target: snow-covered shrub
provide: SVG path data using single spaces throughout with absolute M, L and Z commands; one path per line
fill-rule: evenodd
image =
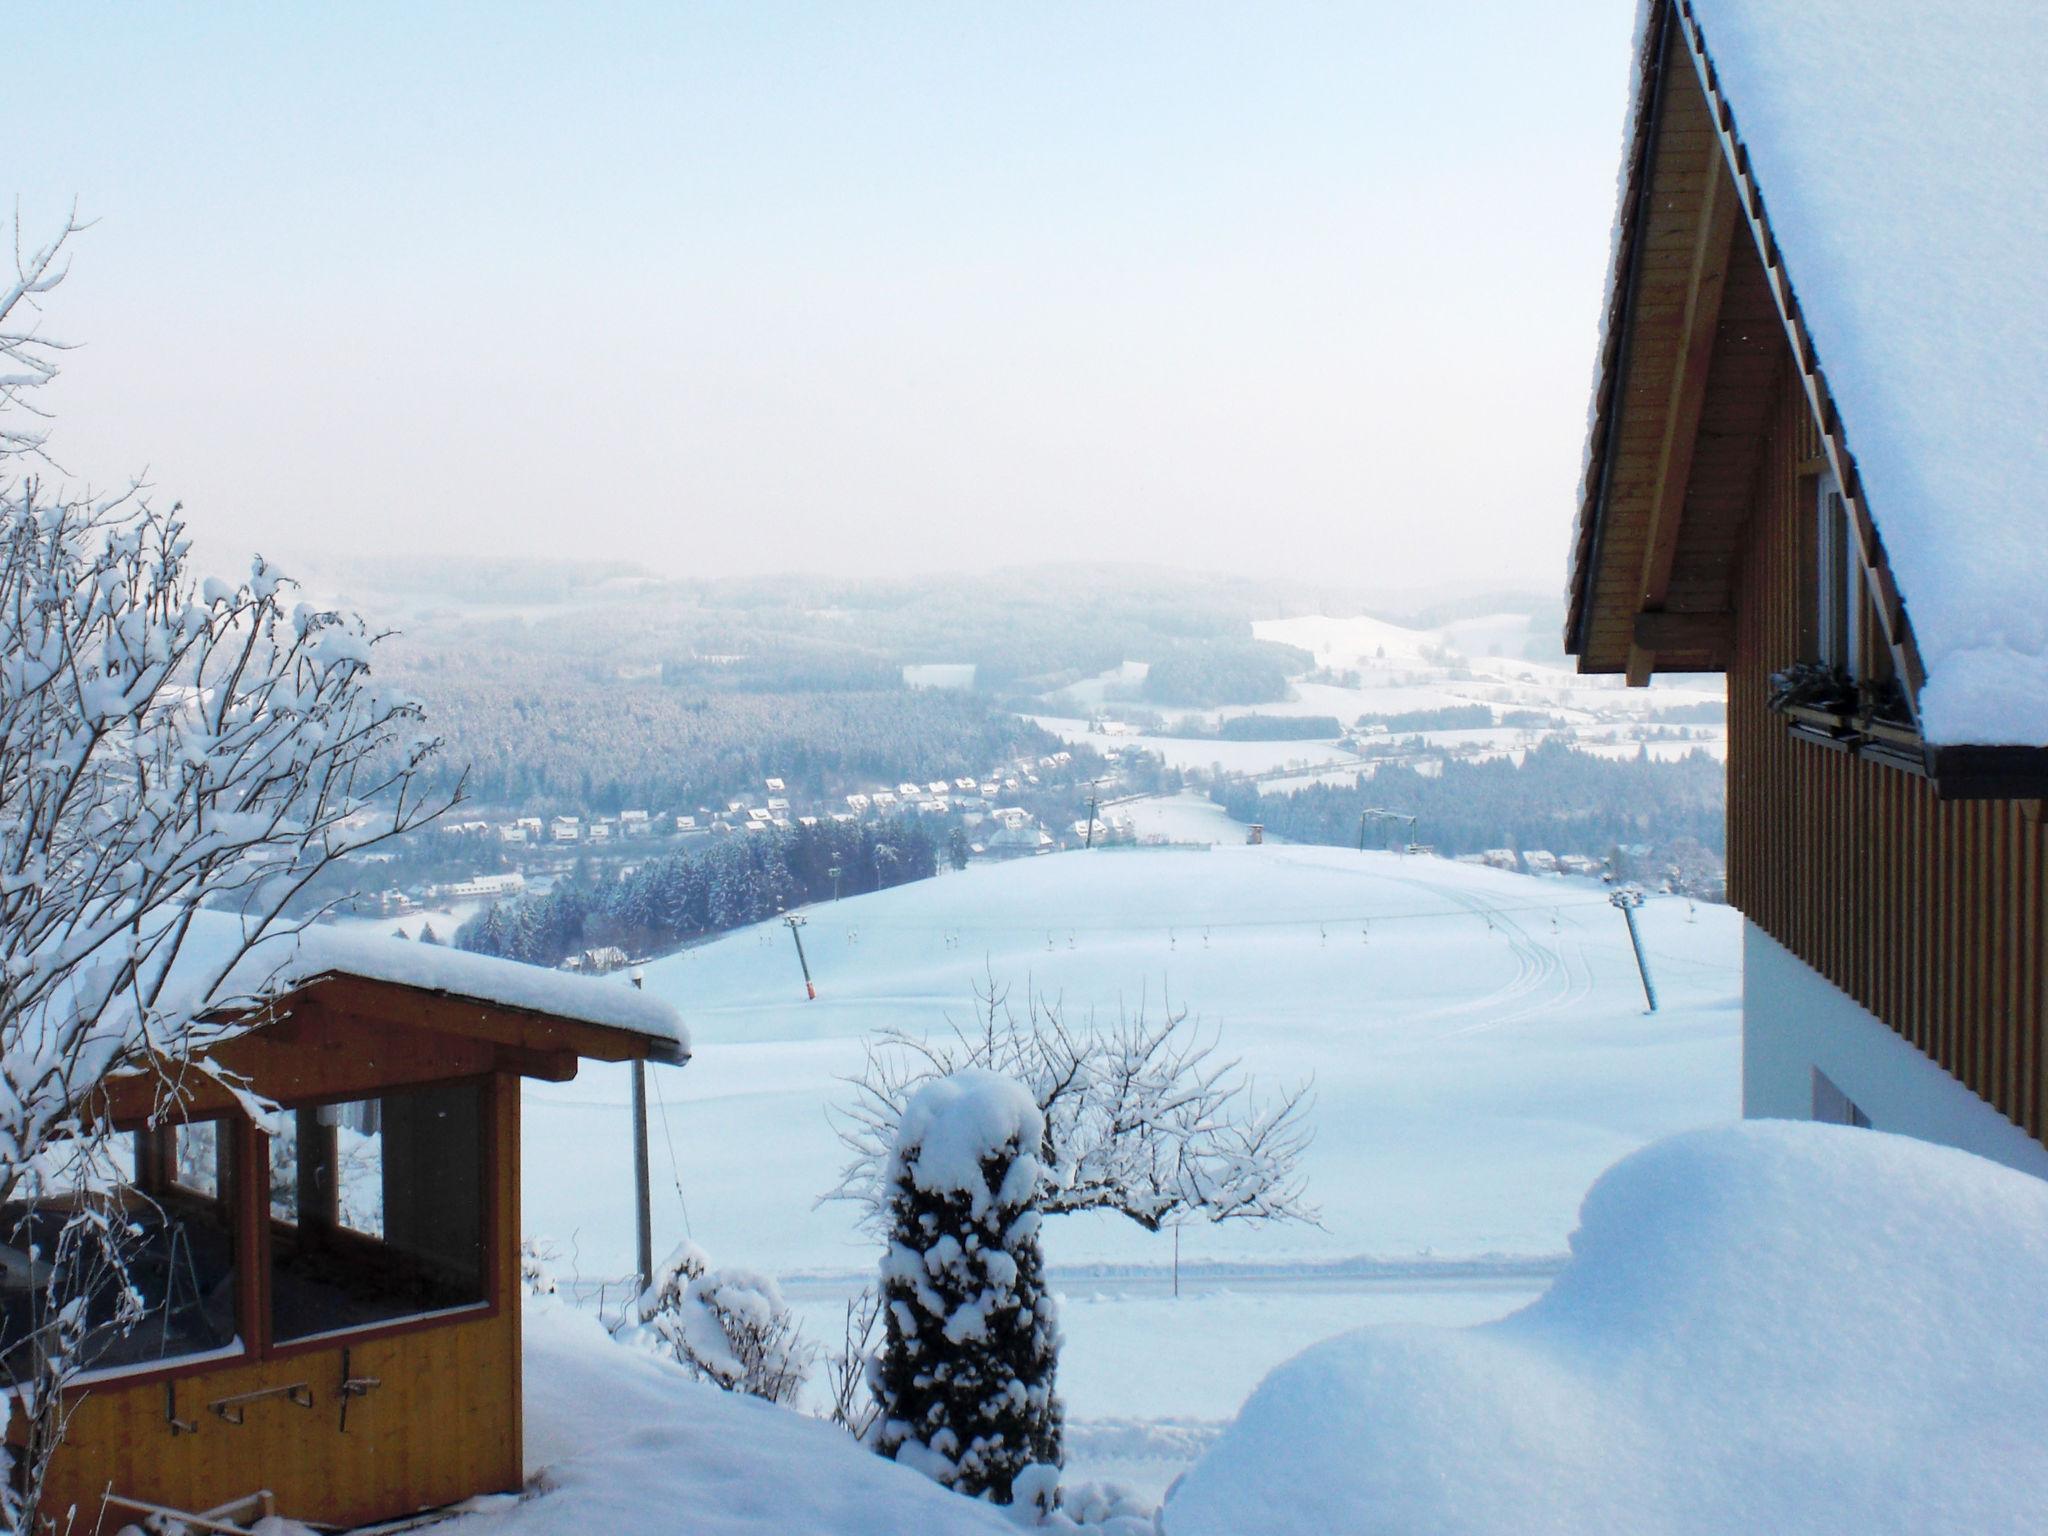
M 1042 1174 L 1037 1153 L 1045 1127 L 1032 1095 L 1014 1081 L 984 1070 L 970 1069 L 924 1084 L 906 1104 L 888 1168 L 890 1240 L 881 1268 L 885 1342 L 873 1376 L 882 1418 L 872 1437 L 877 1450 L 962 1492 L 1008 1504 L 1020 1474 L 1035 1464 L 1060 1462 L 1062 1411 L 1053 1388 L 1059 1337 L 1052 1301 L 1044 1286 L 1037 1203 Z
M 537 1298 L 557 1295 L 558 1285 L 554 1265 L 559 1256 L 558 1250 L 544 1239 L 526 1238 L 521 1243 L 520 1256 L 522 1286 L 527 1296 Z
M 661 1266 L 637 1306 L 639 1321 L 627 1330 L 634 1340 L 666 1351 L 696 1377 L 728 1391 L 741 1392 L 785 1405 L 793 1404 L 802 1390 L 815 1356 L 772 1278 L 748 1269 L 711 1267 L 702 1250 L 685 1241 Z

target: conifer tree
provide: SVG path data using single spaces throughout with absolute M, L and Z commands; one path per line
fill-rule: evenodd
M 1059 1464 L 1063 1413 L 1053 1387 L 1060 1337 L 1052 1300 L 1045 1287 L 1037 1205 L 1044 1120 L 1030 1094 L 1012 1080 L 978 1068 L 926 1083 L 907 1104 L 889 1167 L 891 1235 L 881 1274 L 886 1335 L 872 1378 L 881 1413 L 874 1438 L 877 1450 L 963 1493 L 1009 1504 L 1018 1476 L 1031 1466 Z

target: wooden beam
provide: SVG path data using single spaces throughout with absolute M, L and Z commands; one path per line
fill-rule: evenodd
M 1731 262 L 1740 204 L 1717 142 L 1710 139 L 1703 150 L 1705 188 L 1686 290 L 1684 314 L 1659 450 L 1640 584 L 1640 603 L 1645 610 L 1659 610 L 1667 597 L 1678 548 L 1685 501 L 1716 340 L 1719 315 Z M 1631 646 L 1626 675 L 1631 686 L 1645 686 L 1655 663 L 1654 650 L 1637 643 Z
M 1734 613 L 1725 611 L 1697 613 L 1648 612 L 1639 614 L 1634 621 L 1633 644 L 1635 648 L 1652 653 L 1667 651 L 1690 653 L 1707 652 L 1723 656 L 1731 650 L 1734 633 Z

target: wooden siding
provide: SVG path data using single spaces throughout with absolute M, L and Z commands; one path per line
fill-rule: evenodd
M 244 1333 L 256 1357 L 160 1372 L 132 1383 L 113 1382 L 82 1390 L 45 1490 L 44 1512 L 80 1511 L 80 1527 L 91 1531 L 105 1489 L 184 1509 L 205 1509 L 268 1487 L 284 1514 L 349 1527 L 440 1506 L 478 1493 L 518 1489 L 523 1479 L 519 1230 L 519 1077 L 501 1070 L 488 1078 L 485 1253 L 493 1309 L 462 1318 L 363 1333 L 358 1339 L 271 1348 L 254 1276 L 267 1267 L 267 1222 L 245 1221 L 236 1263 Z M 230 1424 L 206 1408 L 217 1399 L 303 1383 L 312 1393 L 311 1409 L 277 1396 L 249 1404 L 243 1424 Z M 410 1069 L 439 1064 L 437 1042 L 413 1037 L 414 1053 L 383 1056 L 377 1088 L 396 1086 Z M 262 1136 L 243 1121 L 243 1169 L 268 1167 Z M 346 1375 L 379 1379 L 377 1388 L 345 1400 L 339 1388 Z M 174 1400 L 176 1417 L 197 1425 L 196 1433 L 174 1433 L 166 1412 Z M 244 1216 L 262 1206 L 243 1199 Z
M 1787 345 L 1781 343 L 1778 382 L 1756 483 L 1740 575 L 1734 654 L 1729 673 L 1729 886 L 1731 899 L 1751 920 L 2037 1139 L 2044 1133 L 2044 913 L 2043 822 L 2037 800 L 1941 801 L 1927 778 L 1796 736 L 1768 705 L 1770 673 L 1812 656 L 1809 551 L 1822 442 Z

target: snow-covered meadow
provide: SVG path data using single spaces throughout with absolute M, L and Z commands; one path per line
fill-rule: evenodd
M 1508 1312 L 1540 1291 L 1561 1258 L 1580 1198 L 1601 1169 L 1652 1138 L 1738 1114 L 1739 940 L 1732 911 L 1656 899 L 1641 914 L 1663 1008 L 1646 1016 L 1623 921 L 1594 884 L 1515 876 L 1431 859 L 1323 848 L 1220 846 L 1207 851 L 1095 851 L 987 867 L 810 910 L 803 935 L 820 998 L 806 1002 L 790 930 L 780 924 L 738 932 L 648 966 L 644 985 L 683 1009 L 697 1052 L 687 1069 L 653 1072 L 657 1247 L 689 1234 L 717 1260 L 780 1273 L 815 1336 L 835 1343 L 841 1300 L 873 1270 L 879 1251 L 847 1204 L 817 1204 L 844 1160 L 829 1118 L 872 1030 L 893 1026 L 933 1032 L 972 1016 L 977 985 L 1057 997 L 1069 1018 L 1184 1005 L 1264 1082 L 1314 1081 L 1316 1138 L 1304 1162 L 1323 1227 L 1189 1227 L 1180 1234 L 1181 1297 L 1170 1295 L 1174 1239 L 1108 1216 L 1066 1216 L 1047 1224 L 1046 1253 L 1066 1309 L 1062 1380 L 1077 1476 L 1117 1475 L 1160 1493 L 1269 1369 L 1314 1340 L 1375 1320 L 1469 1323 Z M 588 1281 L 623 1276 L 633 1265 L 626 1075 L 588 1063 L 574 1083 L 528 1086 L 525 1128 L 526 1229 L 559 1249 L 558 1269 Z

